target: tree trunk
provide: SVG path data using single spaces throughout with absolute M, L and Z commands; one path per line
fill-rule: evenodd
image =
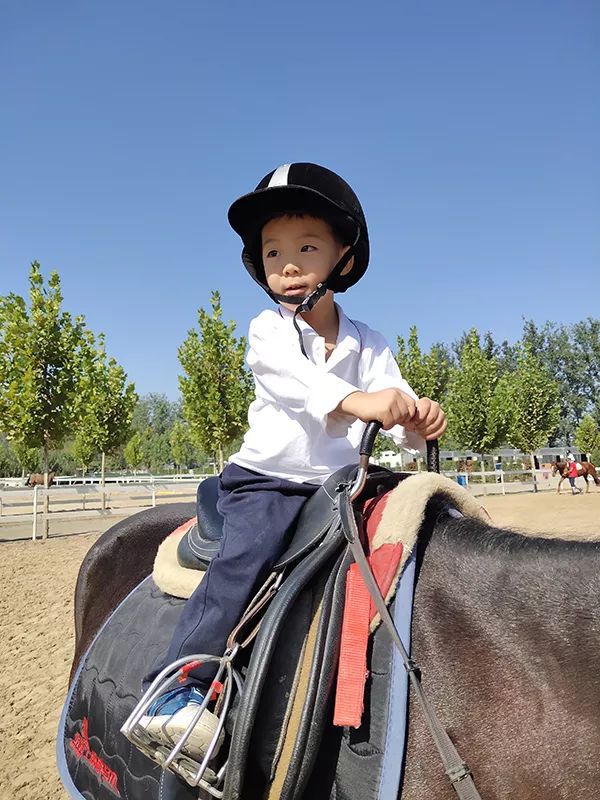
M 43 539 L 47 539 L 49 534 L 49 483 L 48 467 L 49 457 L 49 448 L 48 435 L 45 433 L 44 438 L 43 452 L 44 474 L 44 486 L 45 490 L 43 507 L 44 517 L 42 536 Z
M 533 480 L 533 489 L 534 493 L 538 493 L 537 477 L 535 467 L 535 456 L 533 452 L 530 454 L 531 462 L 531 468 Z
M 101 455 L 101 481 L 102 507 L 102 511 L 106 511 L 106 505 L 105 482 L 105 452 L 103 451 Z
M 224 463 L 223 449 L 221 445 L 219 445 L 218 450 L 218 456 L 219 474 L 223 471 Z

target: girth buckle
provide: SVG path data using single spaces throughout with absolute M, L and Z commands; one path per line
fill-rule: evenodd
M 448 769 L 447 774 L 449 779 L 452 784 L 458 783 L 473 774 L 467 764 L 463 762 L 460 766 Z

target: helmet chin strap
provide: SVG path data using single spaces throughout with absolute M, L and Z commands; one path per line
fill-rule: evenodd
M 295 295 L 279 295 L 269 290 L 269 294 L 276 302 L 285 304 L 298 306 L 295 313 L 304 313 L 310 311 L 318 301 L 327 292 L 327 281 L 318 284 L 313 292 L 308 295 L 301 296 Z
M 305 349 L 303 341 L 303 336 L 297 320 L 298 315 L 309 311 L 315 306 L 318 301 L 327 292 L 327 282 L 319 284 L 315 290 L 311 294 L 304 298 L 300 298 L 301 302 L 298 304 L 294 313 L 293 322 L 295 328 L 298 336 L 300 348 L 303 355 L 308 359 L 308 356 Z

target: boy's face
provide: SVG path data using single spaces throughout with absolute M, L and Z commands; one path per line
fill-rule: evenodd
M 262 229 L 262 257 L 268 286 L 275 294 L 294 296 L 307 296 L 321 283 L 326 280 L 334 266 L 348 249 L 337 240 L 328 223 L 321 219 L 308 216 L 284 216 L 269 220 Z M 343 271 L 343 275 L 351 270 L 353 258 Z M 282 304 L 291 310 L 295 310 L 295 304 Z

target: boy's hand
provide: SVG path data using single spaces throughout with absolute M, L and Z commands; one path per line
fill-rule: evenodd
M 356 417 L 365 422 L 376 420 L 381 421 L 383 430 L 388 430 L 397 424 L 404 426 L 406 430 L 414 431 L 427 440 L 439 438 L 447 428 L 447 421 L 444 413 L 438 403 L 427 398 L 422 398 L 416 401 L 410 396 L 395 388 L 392 388 L 370 393 L 357 391 L 350 394 L 340 403 L 337 410 Z
M 380 421 L 384 430 L 388 430 L 397 424 L 406 425 L 411 421 L 416 412 L 416 401 L 408 395 L 395 388 L 391 388 L 375 392 L 354 392 L 342 400 L 337 410 L 356 417 L 365 422 L 376 420 Z
M 409 423 L 404 426 L 408 430 L 413 430 L 427 440 L 437 439 L 441 437 L 447 428 L 447 420 L 444 412 L 438 403 L 427 398 L 420 398 L 416 403 L 416 411 Z

